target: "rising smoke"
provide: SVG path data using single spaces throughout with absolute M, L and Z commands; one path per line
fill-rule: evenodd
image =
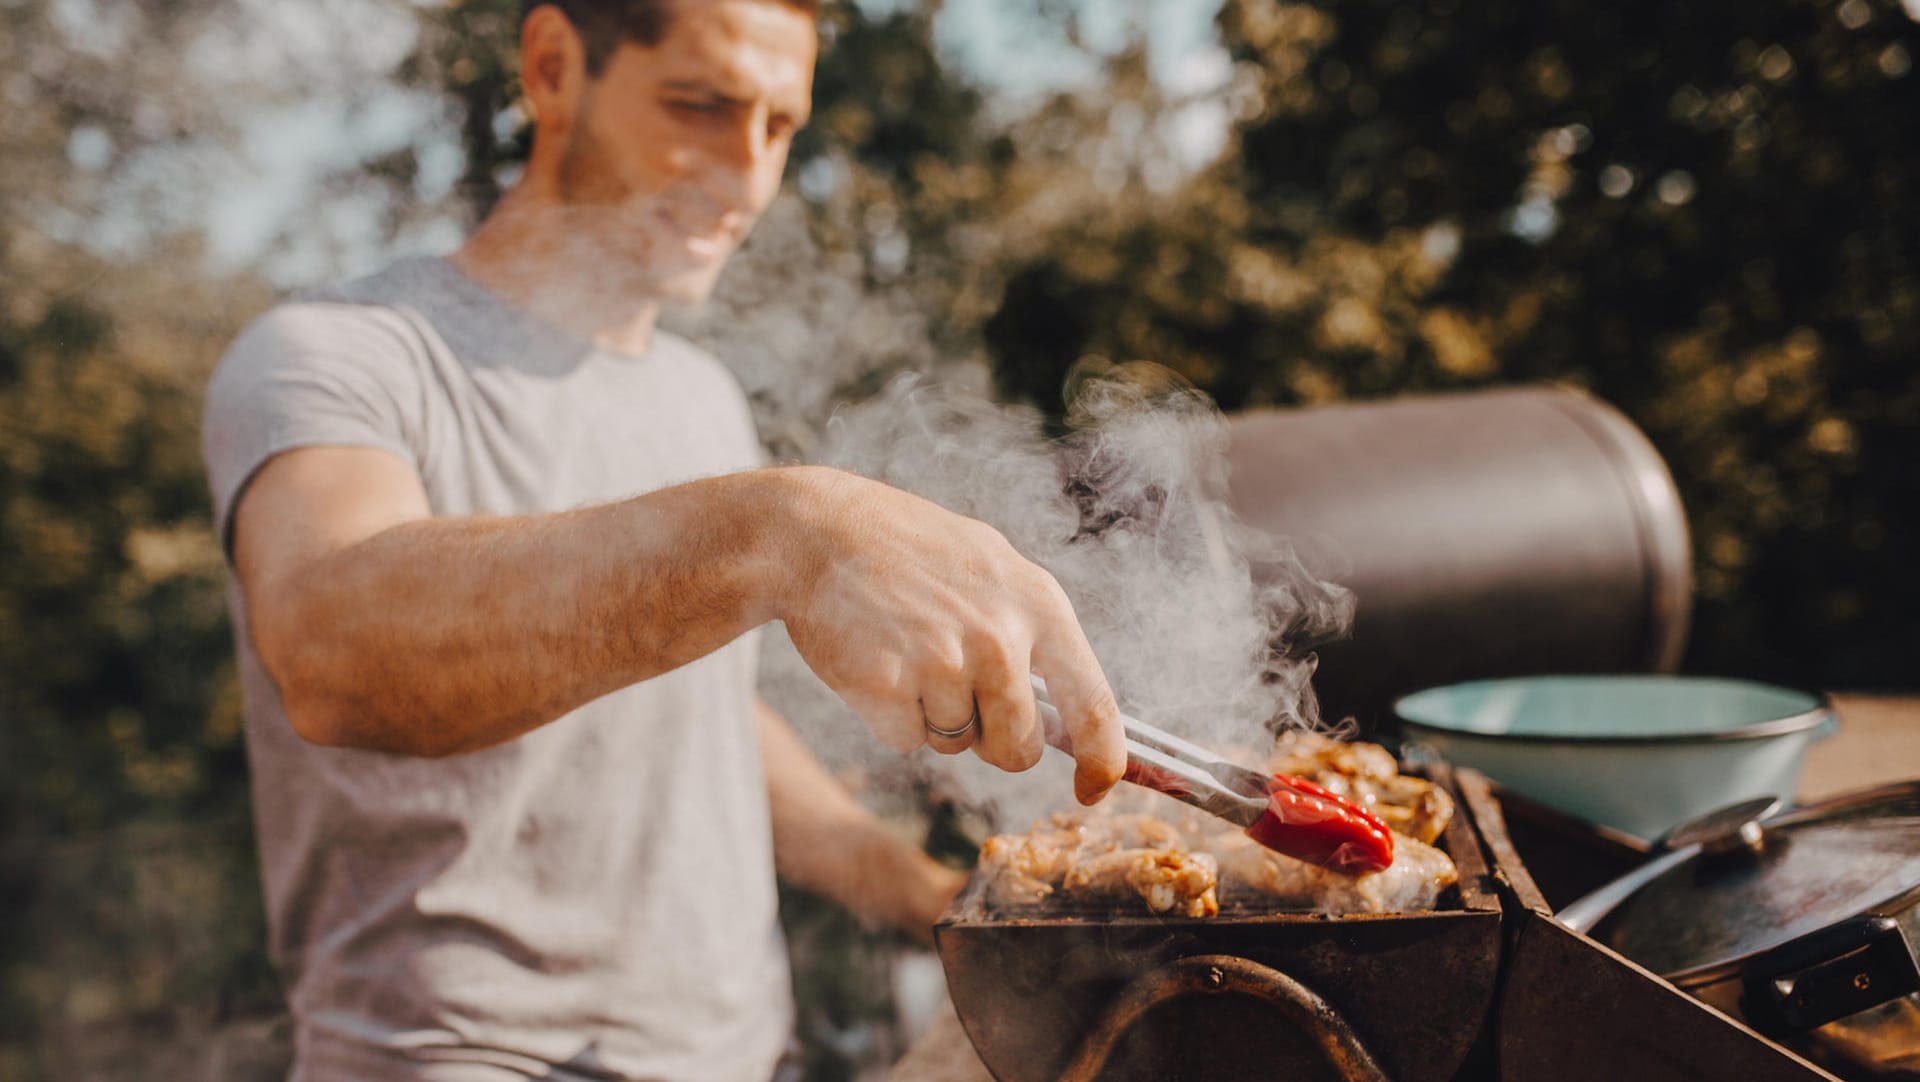
M 984 364 L 941 359 L 909 309 L 832 274 L 794 275 L 791 268 L 821 266 L 788 207 L 771 212 L 714 303 L 685 328 L 732 362 L 777 440 L 815 460 L 881 480 L 993 525 L 1065 587 L 1123 709 L 1152 724 L 1224 748 L 1258 749 L 1278 726 L 1315 727 L 1321 723 L 1311 685 L 1312 645 L 1344 634 L 1352 615 L 1352 595 L 1307 573 L 1283 541 L 1238 523 L 1226 503 L 1226 421 L 1208 398 L 1159 365 L 1083 360 L 1070 378 L 1065 434 L 1050 434 L 1039 411 L 990 401 Z M 886 776 L 902 769 L 776 633 L 766 646 L 765 692 L 832 764 Z M 1035 773 L 1008 777 L 966 756 L 950 760 L 922 751 L 909 769 L 942 773 L 997 811 L 998 826 L 1016 826 L 1074 801 L 1064 757 L 1054 752 Z M 875 371 L 896 373 L 863 399 L 834 405 L 832 389 L 858 386 Z

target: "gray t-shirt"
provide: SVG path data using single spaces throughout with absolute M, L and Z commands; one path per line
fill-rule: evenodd
M 767 1079 L 791 1029 L 791 987 L 778 926 L 767 797 L 753 711 L 757 640 L 752 634 L 694 663 L 602 698 L 503 746 L 437 761 L 309 745 L 294 733 L 249 640 L 242 597 L 232 592 L 272 953 L 288 982 L 300 1056 L 295 1079 Z M 236 340 L 212 381 L 205 406 L 204 449 L 223 539 L 238 493 L 273 454 L 311 444 L 384 448 L 417 470 L 436 515 L 509 514 L 574 509 L 760 464 L 761 450 L 740 388 L 713 358 L 664 333 L 643 356 L 604 352 L 508 306 L 442 260 L 410 260 L 372 277 L 270 310 Z

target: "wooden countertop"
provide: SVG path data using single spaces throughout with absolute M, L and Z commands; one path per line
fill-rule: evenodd
M 1920 779 L 1920 697 L 1837 695 L 1832 698 L 1841 724 L 1838 734 L 1811 747 L 1802 776 L 1801 797 L 1810 801 L 1843 792 L 1901 780 Z
M 1802 777 L 1801 794 L 1804 800 L 1815 800 L 1842 792 L 1900 780 L 1920 779 L 1920 697 L 1834 695 L 1834 705 L 1842 723 L 1839 732 L 1811 748 Z M 995 1082 L 980 1062 L 949 1003 L 937 1013 L 928 1028 L 888 1074 L 885 1082 Z

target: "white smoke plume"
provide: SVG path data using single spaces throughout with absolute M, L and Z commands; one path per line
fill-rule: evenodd
M 1276 727 L 1320 724 L 1312 689 L 1313 645 L 1344 634 L 1352 614 L 1352 595 L 1305 572 L 1284 542 L 1239 524 L 1226 503 L 1225 419 L 1206 397 L 1160 366 L 1082 361 L 1069 384 L 1067 430 L 1050 435 L 1038 410 L 990 401 L 985 368 L 976 362 L 942 363 L 910 317 L 850 283 L 822 274 L 801 285 L 802 299 L 776 300 L 755 289 L 723 295 L 689 330 L 734 363 L 748 389 L 783 434 L 828 403 L 823 388 L 856 386 L 865 372 L 894 371 L 875 394 L 834 408 L 821 431 L 793 443 L 812 448 L 807 458 L 890 483 L 999 528 L 1022 553 L 1053 573 L 1067 591 L 1123 709 L 1147 722 L 1218 747 L 1259 748 Z M 908 766 L 878 745 L 777 634 L 769 637 L 764 691 L 834 766 L 858 765 L 872 777 L 933 772 L 994 807 L 997 827 L 1014 827 L 1074 803 L 1065 758 L 1053 752 L 1036 772 L 1004 775 L 966 756 L 948 760 L 922 751 Z M 805 243 L 780 229 L 781 238 L 755 238 L 789 268 L 805 256 Z M 768 347 L 758 333 L 784 321 L 792 325 Z M 1260 582 L 1248 570 L 1251 559 L 1263 568 Z

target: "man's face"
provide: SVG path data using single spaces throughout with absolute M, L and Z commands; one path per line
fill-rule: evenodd
M 817 31 L 807 15 L 775 0 L 704 0 L 674 5 L 667 34 L 656 47 L 622 43 L 598 77 L 588 80 L 560 167 L 559 191 L 573 227 L 596 259 L 614 259 L 631 285 L 658 299 L 698 303 L 710 293 L 722 267 L 777 192 L 793 135 L 809 118 Z

